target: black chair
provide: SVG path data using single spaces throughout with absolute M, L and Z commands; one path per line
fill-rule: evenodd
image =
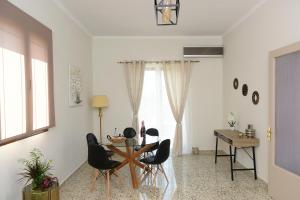
M 159 131 L 155 128 L 149 128 L 148 130 L 147 128 L 145 135 L 146 133 L 146 141 L 147 139 L 147 135 L 153 137 L 159 137 Z M 153 152 L 154 151 L 158 149 L 159 144 L 158 140 L 157 142 L 155 142 L 154 146 L 153 146 L 149 149 L 146 151 L 145 150 L 144 157 L 145 157 L 149 154 L 147 153 L 152 153 L 150 154 L 154 155 Z M 136 147 L 135 150 L 136 151 L 138 151 L 146 145 L 142 143 L 140 147 Z
M 159 171 L 161 171 L 164 175 L 167 181 L 168 182 L 169 182 L 165 172 L 162 165 L 169 157 L 170 153 L 170 139 L 166 139 L 159 144 L 156 154 L 142 159 L 140 161 L 146 164 L 151 173 L 155 175 L 154 176 L 153 181 L 155 185 L 156 183 L 156 177 Z M 145 174 L 146 170 L 147 169 L 145 169 L 142 174 L 142 176 Z M 154 173 L 154 170 L 156 166 L 156 172 Z M 143 182 L 143 179 L 146 177 L 143 177 L 142 180 Z
M 95 167 L 95 175 L 92 181 L 92 185 L 91 190 L 94 190 L 96 180 L 100 173 L 105 177 L 108 196 L 112 195 L 111 194 L 110 187 L 110 174 L 113 173 L 117 175 L 115 169 L 117 167 L 121 164 L 120 162 L 112 160 L 110 160 L 106 150 L 100 145 L 98 143 L 96 138 L 94 134 L 90 133 L 88 133 L 86 137 L 87 141 L 88 149 L 88 162 L 94 169 Z
M 92 143 L 99 145 L 98 141 L 96 137 L 93 133 L 88 133 L 89 137 L 89 141 L 90 139 Z M 113 152 L 109 150 L 105 150 L 109 158 L 111 159 L 111 157 L 115 154 Z
M 154 137 L 159 137 L 159 133 L 157 129 L 153 128 L 150 128 L 146 130 L 146 135 Z M 145 152 L 151 152 L 153 155 L 153 151 L 158 149 L 159 145 L 159 142 L 155 142 L 155 145 Z
M 136 132 L 134 128 L 130 127 L 128 127 L 124 129 L 123 133 L 124 137 L 128 138 L 132 138 L 136 136 Z

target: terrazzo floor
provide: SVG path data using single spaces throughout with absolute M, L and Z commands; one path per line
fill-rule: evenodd
M 118 177 L 113 176 L 111 183 L 112 189 L 112 195 L 111 199 L 118 200 L 146 200 L 150 199 L 179 200 L 271 200 L 267 193 L 267 185 L 261 180 L 254 180 L 252 172 L 244 171 L 234 172 L 235 180 L 231 182 L 229 163 L 228 158 L 222 157 L 218 157 L 218 162 L 215 166 L 214 160 L 214 156 L 210 155 L 188 155 L 184 156 L 171 158 L 163 165 L 169 179 L 169 185 L 161 173 L 157 178 L 156 191 L 147 180 L 136 190 L 132 190 L 129 168 L 125 167 L 120 170 L 121 181 Z M 62 185 L 60 193 L 61 200 L 98 200 L 107 199 L 105 190 L 103 177 L 99 177 L 96 184 L 96 190 L 90 193 L 90 187 L 91 177 L 94 171 L 86 162 L 82 167 L 78 170 Z

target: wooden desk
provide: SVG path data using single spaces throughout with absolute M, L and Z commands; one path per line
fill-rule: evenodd
M 250 138 L 245 136 L 241 137 L 238 135 L 242 132 L 230 130 L 214 130 L 214 134 L 216 137 L 215 161 L 216 164 L 217 162 L 217 157 L 226 156 L 230 156 L 231 179 L 234 180 L 233 172 L 236 171 L 253 170 L 254 172 L 254 178 L 257 179 L 256 164 L 255 151 L 255 147 L 259 145 L 259 139 L 257 138 Z M 253 161 L 253 168 L 233 168 L 233 161 L 235 164 L 236 160 L 237 149 L 243 149 Z M 229 144 L 229 150 L 230 154 L 228 155 L 218 155 L 218 140 L 219 138 Z M 252 155 L 251 157 L 250 153 L 245 149 L 250 148 L 252 149 Z M 234 147 L 234 154 L 232 154 L 232 147 Z

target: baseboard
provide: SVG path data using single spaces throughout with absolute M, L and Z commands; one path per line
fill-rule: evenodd
M 68 176 L 61 181 L 60 182 L 60 187 L 64 185 L 67 180 L 76 172 L 87 162 L 86 160 L 81 163 L 73 170 L 68 174 Z
M 215 155 L 215 150 L 199 150 L 199 152 L 200 153 L 196 154 L 191 153 L 191 155 L 196 155 L 194 156 L 199 155 Z M 224 154 L 226 153 L 222 150 L 218 150 L 218 154 Z

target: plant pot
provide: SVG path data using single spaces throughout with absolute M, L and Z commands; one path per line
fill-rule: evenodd
M 32 186 L 31 184 L 24 187 L 23 190 L 23 200 L 59 200 L 59 186 L 58 182 L 55 182 L 50 188 L 43 190 L 32 190 Z

